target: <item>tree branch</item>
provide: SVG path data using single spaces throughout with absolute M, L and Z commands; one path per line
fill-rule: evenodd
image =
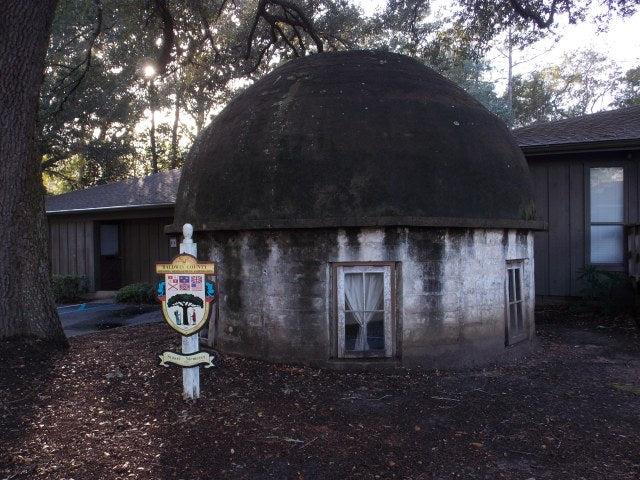
M 102 30 L 103 14 L 101 0 L 94 0 L 96 7 L 96 24 L 88 46 L 84 61 L 72 70 L 71 73 L 84 64 L 85 68 L 75 82 L 74 82 L 61 101 L 55 113 L 62 111 L 64 105 L 69 99 L 72 94 L 80 85 L 84 79 L 91 65 L 94 47 L 98 37 Z
M 323 52 L 323 43 L 316 31 L 311 20 L 305 14 L 299 6 L 287 0 L 260 0 L 257 7 L 255 16 L 247 40 L 247 47 L 245 58 L 249 60 L 251 53 L 251 48 L 257 27 L 261 18 L 269 24 L 273 30 L 277 31 L 282 37 L 287 46 L 293 50 L 295 55 L 299 56 L 298 51 L 282 29 L 282 25 L 289 25 L 294 31 L 294 38 L 297 38 L 304 53 L 305 47 L 300 34 L 295 27 L 301 27 L 311 38 L 315 44 L 318 52 Z M 275 14 L 267 12 L 267 8 L 270 4 L 282 9 L 282 15 Z
M 210 45 L 214 52 L 214 61 L 218 62 L 220 58 L 220 51 L 216 45 L 212 34 L 210 25 L 207 19 L 205 10 L 202 4 L 201 0 L 192 0 L 192 7 L 197 13 L 204 32 L 203 35 L 205 40 L 209 41 Z M 217 21 L 222 13 L 223 9 L 226 4 L 226 0 L 224 0 L 218 10 L 215 21 Z
M 69 183 L 72 187 L 72 189 L 74 189 L 78 188 L 78 183 L 76 179 L 72 178 L 67 175 L 60 172 L 56 170 L 48 170 L 47 173 L 52 176 L 57 177 Z
M 286 11 L 293 11 L 297 17 L 297 21 L 301 23 L 295 23 L 301 26 L 311 37 L 315 43 L 319 53 L 323 51 L 323 42 L 318 36 L 311 20 L 305 14 L 299 6 L 287 0 L 270 0 L 271 3 L 281 6 Z M 294 26 L 294 22 L 290 24 Z
M 509 0 L 509 2 L 516 13 L 525 19 L 533 21 L 540 29 L 546 29 L 552 25 L 556 11 L 558 0 L 553 0 L 550 9 L 548 18 L 545 20 L 541 14 L 524 5 L 520 0 Z
M 253 66 L 249 68 L 244 70 L 243 74 L 247 76 L 255 72 L 259 67 L 268 49 L 274 44 L 271 42 L 264 47 L 262 49 L 259 53 L 257 61 L 255 62 Z
M 173 17 L 164 0 L 153 0 L 158 10 L 162 23 L 163 39 L 162 46 L 156 64 L 157 74 L 164 75 L 171 58 L 171 53 L 173 49 L 175 41 L 174 26 L 174 22 Z
M 245 59 L 249 59 L 251 54 L 251 49 L 255 33 L 261 17 L 266 5 L 267 0 L 260 0 L 258 4 L 252 25 L 248 36 L 247 37 L 247 49 L 245 55 Z M 257 69 L 257 65 L 255 68 Z

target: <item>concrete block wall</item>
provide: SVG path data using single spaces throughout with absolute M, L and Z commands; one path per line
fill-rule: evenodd
M 514 348 L 505 348 L 506 264 L 507 260 L 523 260 L 523 288 L 531 338 L 533 334 L 533 236 L 532 232 L 497 229 L 400 228 L 369 228 L 282 230 L 200 233 L 201 252 L 209 252 L 209 259 L 218 263 L 218 282 L 220 317 L 217 329 L 217 346 L 221 351 L 281 362 L 296 362 L 323 366 L 335 362 L 335 330 L 332 265 L 337 262 L 394 262 L 396 266 L 396 293 L 394 358 L 404 365 L 428 368 L 455 368 L 467 365 L 487 363 L 515 350 L 528 350 L 529 341 Z

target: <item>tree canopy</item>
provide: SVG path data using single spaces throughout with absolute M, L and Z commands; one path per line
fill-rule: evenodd
M 184 155 L 193 138 L 237 90 L 288 58 L 325 50 L 364 48 L 384 49 L 416 57 L 463 87 L 493 112 L 508 121 L 528 103 L 532 106 L 541 99 L 525 97 L 540 87 L 543 95 L 558 96 L 551 90 L 550 72 L 540 72 L 529 79 L 520 76 L 514 80 L 520 96 L 512 107 L 511 95 L 503 96 L 485 76 L 490 66 L 484 56 L 500 37 L 508 36 L 509 48 L 523 48 L 544 36 L 563 15 L 571 22 L 583 21 L 594 4 L 602 5 L 594 21 L 604 22 L 609 15 L 633 15 L 640 0 L 588 2 L 525 0 L 496 1 L 462 0 L 452 5 L 449 14 L 435 18 L 429 0 L 388 0 L 383 11 L 369 19 L 349 0 L 237 0 L 199 0 L 184 2 L 165 0 L 122 2 L 115 0 L 60 0 L 53 24 L 40 103 L 41 140 L 39 150 L 48 189 L 55 193 L 181 166 Z M 517 123 L 552 116 L 521 113 Z M 508 90 L 514 85 L 509 75 Z

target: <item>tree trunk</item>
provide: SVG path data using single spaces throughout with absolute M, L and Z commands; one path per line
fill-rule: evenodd
M 149 92 L 151 116 L 151 124 L 149 133 L 150 139 L 151 163 L 151 169 L 153 174 L 158 173 L 158 157 L 156 140 L 156 136 L 155 113 L 157 102 L 157 92 L 152 78 L 149 88 Z
M 508 67 L 507 90 L 508 115 L 509 117 L 509 127 L 513 127 L 514 123 L 513 98 L 513 44 L 511 28 L 509 28 L 508 33 L 508 46 L 507 44 L 508 51 Z
M 48 230 L 44 207 L 44 197 L 36 138 L 36 125 L 39 89 L 42 81 L 46 51 L 57 0 L 13 0 L 4 2 L 0 19 L 0 118 L 0 231 L 3 235 L 0 250 L 0 338 L 22 336 L 39 338 L 62 347 L 68 346 L 52 295 L 48 243 Z
M 204 126 L 205 119 L 205 115 L 204 106 L 205 102 L 198 101 L 196 107 L 196 114 L 195 118 L 196 128 L 196 136 L 200 133 Z M 196 98 L 201 99 L 204 95 L 204 91 L 202 86 L 199 85 Z
M 178 164 L 178 132 L 180 116 L 181 100 L 181 94 L 180 87 L 176 78 L 176 85 L 177 85 L 175 94 L 174 115 L 174 119 L 172 129 L 171 147 L 170 168 L 172 169 L 177 168 Z
M 158 156 L 157 151 L 155 134 L 156 130 L 155 125 L 155 111 L 152 107 L 151 114 L 150 141 L 151 157 L 151 169 L 153 174 L 158 173 Z

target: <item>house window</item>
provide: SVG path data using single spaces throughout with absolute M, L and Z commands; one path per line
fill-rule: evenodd
M 336 300 L 337 320 L 336 324 L 337 350 L 338 357 L 345 358 L 380 357 L 389 357 L 393 356 L 392 329 L 393 317 L 392 278 L 393 268 L 392 264 L 335 264 L 336 284 Z
M 522 261 L 513 261 L 507 263 L 507 277 L 506 281 L 507 295 L 507 325 L 506 344 L 510 345 L 527 338 L 527 332 L 523 296 L 522 282 L 523 276 L 523 265 Z
M 622 167 L 608 167 L 604 168 L 590 168 L 590 263 L 605 265 L 622 265 L 624 260 L 624 171 Z

